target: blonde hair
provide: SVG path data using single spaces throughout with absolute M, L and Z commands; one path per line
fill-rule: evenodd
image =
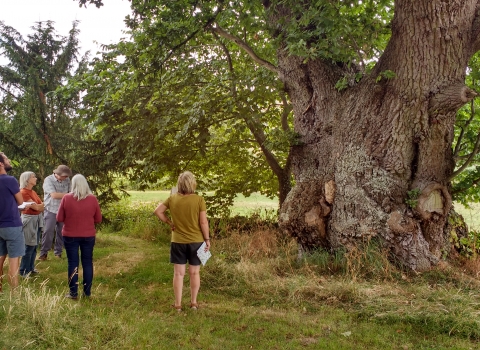
M 20 189 L 27 188 L 29 179 L 30 179 L 32 175 L 35 175 L 35 173 L 30 171 L 25 171 L 27 172 L 24 172 L 20 175 L 19 180 Z
M 79 201 L 85 199 L 88 195 L 92 194 L 92 192 L 89 187 L 88 183 L 84 176 L 80 174 L 77 174 L 72 178 L 71 183 L 71 192 L 75 198 Z
M 192 194 L 195 192 L 197 184 L 194 176 L 191 172 L 187 171 L 182 173 L 178 176 L 177 187 L 178 193 L 183 194 Z

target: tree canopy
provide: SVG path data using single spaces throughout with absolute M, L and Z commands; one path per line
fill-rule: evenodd
M 13 28 L 0 21 L 0 47 L 9 64 L 0 67 L 0 95 L 1 117 L 0 140 L 3 150 L 11 156 L 22 160 L 23 166 L 38 171 L 42 177 L 48 174 L 59 163 L 70 163 L 78 149 L 78 140 L 70 135 L 84 135 L 83 123 L 76 112 L 80 102 L 80 95 L 60 96 L 53 94 L 57 88 L 67 83 L 69 79 L 86 71 L 87 57 L 80 58 L 78 52 L 78 31 L 76 22 L 67 37 L 56 34 L 52 21 L 36 23 L 34 32 L 25 39 Z
M 209 143 L 214 132 L 209 131 L 213 125 L 229 125 L 222 133 L 226 152 L 220 157 L 230 154 L 236 162 L 226 162 L 232 165 L 238 164 L 237 170 L 246 169 L 237 154 L 233 153 L 234 145 L 225 143 L 227 130 L 250 128 L 244 139 L 252 138 L 263 151 L 271 170 L 277 173 L 277 181 L 285 181 L 289 171 L 289 147 L 299 141 L 285 118 L 291 108 L 279 78 L 276 63 L 276 52 L 283 45 L 288 54 L 303 57 L 306 61 L 320 58 L 334 62 L 342 68 L 335 83 L 339 91 L 354 85 L 371 70 L 388 43 L 394 6 L 393 1 L 323 1 L 308 5 L 291 2 L 288 9 L 297 20 L 286 23 L 279 21 L 277 25 L 283 32 L 271 27 L 268 20 L 275 2 L 241 1 L 227 3 L 217 2 L 179 1 L 174 3 L 158 1 L 132 1 L 133 15 L 127 18 L 132 40 L 108 47 L 109 53 L 96 62 L 95 75 L 105 77 L 95 82 L 93 92 L 91 115 L 98 112 L 101 122 L 111 127 L 118 121 L 118 129 L 128 117 L 137 124 L 135 129 L 129 128 L 129 123 L 122 125 L 129 129 L 105 134 L 113 141 L 117 136 L 126 147 L 121 151 L 132 150 L 129 158 L 143 159 L 141 171 L 133 173 L 144 186 L 161 178 L 166 173 L 175 174 L 187 164 L 198 169 L 203 166 L 194 162 L 196 153 L 217 174 L 227 174 L 226 168 L 213 168 L 219 156 L 219 143 Z M 152 147 L 133 141 L 144 133 L 162 141 L 169 132 L 175 134 L 174 142 L 182 143 L 182 148 L 171 154 L 158 151 L 166 148 L 159 145 Z M 242 188 L 241 183 L 249 183 L 236 171 L 236 176 L 225 177 L 221 184 L 230 188 L 229 193 L 259 190 L 272 195 L 276 186 Z M 474 175 L 470 170 L 469 177 L 464 173 L 453 191 L 455 198 L 475 200 L 476 196 L 463 196 L 473 188 L 464 183 Z M 266 123 L 257 117 L 272 110 L 269 106 L 283 104 L 271 126 L 264 129 Z M 378 81 L 394 78 L 395 72 L 384 70 L 375 77 Z M 128 153 L 122 164 L 131 167 L 136 162 L 128 161 Z M 238 130 L 231 136 L 236 144 L 239 139 Z M 249 150 L 252 142 L 245 142 L 242 146 Z M 170 164 L 167 159 L 177 159 L 176 165 Z M 195 129 L 190 139 L 182 138 Z M 115 57 L 126 57 L 120 64 Z M 191 151 L 186 150 L 187 145 L 195 145 Z M 215 149 L 217 153 L 211 153 L 206 149 Z M 245 119 L 250 113 L 257 116 Z M 171 128 L 173 120 L 178 128 Z M 275 156 L 272 151 L 284 153 Z M 124 118 L 118 118 L 121 110 Z M 258 112 L 250 111 L 257 106 Z M 102 2 L 94 1 L 98 7 Z M 211 154 L 218 156 L 207 159 Z M 179 160 L 184 157 L 187 163 Z M 264 178 L 258 182 L 266 183 Z M 240 93 L 243 86 L 243 98 Z
M 93 129 L 91 123 L 78 113 L 82 104 L 81 90 L 75 89 L 74 81 L 78 81 L 88 70 L 88 53 L 82 57 L 79 54 L 77 22 L 73 22 L 72 27 L 67 37 L 60 35 L 56 32 L 52 21 L 36 23 L 31 34 L 24 38 L 15 29 L 0 22 L 0 47 L 2 54 L 9 62 L 0 68 L 0 146 L 3 151 L 19 163 L 18 169 L 34 171 L 41 180 L 60 164 L 66 164 L 74 170 L 94 179 L 91 183 L 92 187 L 101 190 L 99 194 L 102 201 L 112 199 L 112 188 L 111 173 L 105 169 L 105 163 L 98 142 L 92 138 Z

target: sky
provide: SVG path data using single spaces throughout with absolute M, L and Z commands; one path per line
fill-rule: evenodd
M 99 9 L 93 5 L 89 5 L 79 8 L 78 1 L 70 0 L 0 0 L 0 18 L 5 24 L 14 28 L 21 33 L 23 37 L 32 32 L 31 28 L 36 22 L 41 21 L 51 20 L 55 22 L 54 27 L 60 35 L 67 36 L 69 31 L 72 27 L 72 22 L 76 20 L 80 21 L 79 25 L 80 33 L 79 37 L 80 43 L 80 51 L 82 54 L 87 51 L 91 51 L 91 57 L 95 55 L 99 48 L 95 41 L 101 44 L 109 44 L 117 42 L 120 38 L 127 36 L 121 32 L 125 30 L 124 17 L 130 13 L 130 2 L 126 0 L 103 0 L 104 5 Z

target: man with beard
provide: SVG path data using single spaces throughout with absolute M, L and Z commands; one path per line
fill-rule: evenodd
M 53 172 L 53 173 L 45 178 L 43 183 L 44 199 L 44 230 L 42 238 L 42 243 L 40 255 L 37 259 L 42 261 L 47 260 L 47 255 L 52 246 L 54 241 L 54 253 L 56 258 L 61 258 L 61 256 L 64 245 L 62 233 L 63 223 L 56 220 L 56 216 L 63 196 L 70 192 L 70 181 L 69 177 L 73 174 L 71 170 L 67 165 L 59 165 Z
M 18 274 L 20 257 L 25 254 L 25 247 L 24 236 L 22 230 L 22 223 L 18 206 L 23 204 L 23 198 L 17 180 L 13 177 L 6 174 L 12 169 L 10 161 L 3 152 L 0 152 L 0 292 L 2 289 L 3 266 L 8 253 L 9 260 L 8 280 L 13 291 L 18 285 Z

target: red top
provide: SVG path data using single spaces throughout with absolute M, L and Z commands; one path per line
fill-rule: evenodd
M 95 236 L 96 232 L 95 227 L 95 223 L 98 223 L 102 221 L 102 214 L 97 200 L 94 195 L 89 195 L 84 199 L 79 201 L 75 198 L 74 198 L 72 193 L 68 193 L 62 198 L 56 218 L 58 222 L 64 222 L 62 233 L 63 236 L 74 237 L 88 237 Z
M 37 204 L 42 204 L 42 201 L 35 191 L 31 189 L 23 188 L 20 191 L 22 195 L 24 203 L 25 202 L 34 202 Z M 34 215 L 39 215 L 41 212 L 30 208 L 22 212 L 23 214 Z

